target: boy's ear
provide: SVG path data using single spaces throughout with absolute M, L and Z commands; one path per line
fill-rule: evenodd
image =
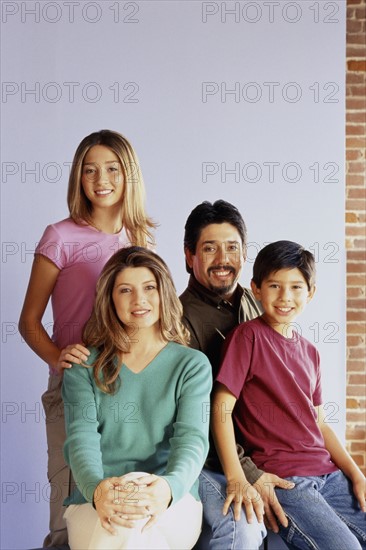
M 316 289 L 316 285 L 313 285 L 309 291 L 308 294 L 307 303 L 309 303 L 312 299 L 315 293 Z
M 188 248 L 185 248 L 184 250 L 186 262 L 191 269 L 192 269 L 193 263 L 193 257 L 195 255 L 191 253 Z
M 257 287 L 253 280 L 251 280 L 251 288 L 254 295 L 257 300 L 260 300 L 261 298 L 261 293 L 260 288 Z

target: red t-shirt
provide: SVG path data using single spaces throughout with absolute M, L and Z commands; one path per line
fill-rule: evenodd
M 295 332 L 292 339 L 287 339 L 268 325 L 260 318 L 240 324 L 232 333 L 225 347 L 224 356 L 217 381 L 225 385 L 237 399 L 233 414 L 237 440 L 251 457 L 257 467 L 281 477 L 315 475 L 323 475 L 337 470 L 325 448 L 323 437 L 317 423 L 314 407 L 322 404 L 319 357 L 316 347 Z

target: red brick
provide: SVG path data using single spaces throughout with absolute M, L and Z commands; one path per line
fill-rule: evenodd
M 363 261 L 360 261 L 356 262 L 348 262 L 347 265 L 347 271 L 350 273 L 365 273 L 365 262 Z
M 357 235 L 361 236 L 365 235 L 365 227 L 355 226 L 349 225 L 347 229 L 347 235 L 350 236 L 359 236 Z
M 362 451 L 366 451 L 366 442 L 352 442 L 354 441 L 350 442 L 350 448 L 352 452 Z
M 358 137 L 346 137 L 346 148 L 349 149 L 364 149 L 365 145 L 365 139 Z M 347 103 L 352 102 L 356 102 L 359 104 L 362 102 L 358 99 L 349 99 L 348 98 Z M 348 109 L 351 107 L 347 107 Z
M 364 187 L 365 183 L 365 176 L 363 175 L 359 175 L 349 174 L 346 178 L 346 185 L 347 189 L 351 187 L 355 188 L 360 187 Z M 364 207 L 362 209 L 364 212 Z
M 349 348 L 348 351 L 348 358 L 352 360 L 355 359 L 363 359 L 363 361 L 366 357 L 366 354 L 364 348 L 360 348 Z
M 346 95 L 347 97 L 352 96 L 361 96 L 363 99 L 365 96 L 365 85 L 363 84 L 351 84 L 347 83 L 346 90 Z M 361 73 L 357 73 L 355 74 L 359 74 Z M 362 74 L 364 77 L 363 73 Z
M 366 282 L 366 277 L 361 275 L 356 274 L 358 275 L 350 274 L 352 275 L 347 276 L 347 284 L 348 284 L 352 286 L 365 286 Z
M 347 0 L 347 6 L 352 5 L 358 5 L 362 3 L 362 0 Z
M 347 45 L 364 45 L 365 40 L 363 36 L 353 33 L 348 33 L 347 36 Z M 359 21 L 355 20 L 354 23 L 359 23 L 362 29 L 362 23 Z
M 361 298 L 365 299 L 365 297 L 364 293 L 361 288 L 357 287 L 348 287 L 347 290 L 347 297 L 349 301 L 352 298 L 357 298 L 361 297 Z M 359 306 L 362 307 L 360 302 Z
M 348 192 L 348 197 L 351 198 L 360 198 L 365 199 L 366 197 L 366 188 L 362 188 L 364 189 L 349 189 Z
M 351 72 L 347 72 L 346 79 L 347 84 L 363 84 L 364 82 L 364 75 L 359 73 Z M 363 24 L 361 23 L 360 23 L 361 25 Z
M 362 158 L 363 158 L 363 156 L 362 151 L 359 150 L 349 149 L 347 150 L 346 151 L 346 159 L 349 161 L 358 160 Z M 349 113 L 349 117 L 352 114 L 358 115 L 358 113 Z
M 358 360 L 354 360 L 352 361 L 348 361 L 347 364 L 347 370 L 351 372 L 364 374 L 365 365 L 364 361 Z
M 347 321 L 366 321 L 366 311 L 348 311 L 347 314 Z
M 346 100 L 346 109 L 349 110 L 364 110 L 365 108 L 365 100 L 361 99 L 357 97 L 347 97 Z M 355 145 L 356 148 L 359 145 Z
M 364 136 L 365 134 L 365 126 L 362 124 L 358 123 L 358 124 L 347 125 L 346 130 L 347 137 L 352 135 L 355 136 Z
M 361 468 L 363 468 L 365 465 L 365 454 L 353 454 L 352 457 L 356 464 Z
M 361 7 L 355 7 L 354 10 L 355 10 L 354 13 L 356 19 L 359 20 L 365 20 L 366 18 L 366 6 L 364 5 Z
M 349 440 L 364 441 L 366 436 L 366 430 L 361 427 L 357 426 L 353 428 L 349 428 L 346 430 L 346 434 L 347 440 Z
M 349 20 L 347 23 L 347 43 L 353 43 L 353 37 L 354 33 L 361 33 L 362 31 L 362 23 L 361 21 L 353 20 Z
M 350 347 L 354 347 L 364 345 L 364 342 L 361 336 L 359 335 L 347 335 L 347 346 Z M 347 364 L 347 366 L 350 370 L 351 368 L 351 361 L 348 361 Z M 354 363 L 357 364 L 356 360 Z
M 363 384 L 362 386 L 349 384 L 346 388 L 347 396 L 350 397 L 361 396 L 361 397 L 365 395 L 365 388 Z
M 364 309 L 365 307 L 365 299 L 366 298 L 362 297 L 359 299 L 351 299 L 347 300 L 347 305 L 349 309 Z
M 365 123 L 366 121 L 366 111 L 358 111 L 356 112 L 349 112 L 346 114 L 346 118 L 347 122 L 352 123 Z
M 365 261 L 366 259 L 366 251 L 364 250 L 350 250 L 348 251 L 347 252 L 347 259 L 350 260 L 354 260 Z
M 348 173 L 364 174 L 366 170 L 366 166 L 364 162 L 359 162 L 351 161 L 353 162 L 349 162 L 348 171 Z
M 360 423 L 360 424 L 365 422 L 365 412 L 363 411 L 353 411 L 347 413 L 347 422 L 351 423 L 352 422 L 356 422 Z
M 349 44 L 346 49 L 346 56 L 347 60 L 354 60 L 352 61 L 362 60 L 364 56 L 363 48 L 359 45 Z
M 347 398 L 346 403 L 346 408 L 349 409 L 358 409 L 359 407 L 359 402 L 357 399 L 353 398 Z
M 362 385 L 364 390 L 365 390 L 366 378 L 366 374 L 350 374 L 349 377 L 348 383 L 351 385 L 355 384 L 358 385 Z M 366 393 L 365 391 L 364 394 Z
M 346 212 L 345 221 L 347 223 L 357 223 L 358 219 L 356 214 L 353 212 Z

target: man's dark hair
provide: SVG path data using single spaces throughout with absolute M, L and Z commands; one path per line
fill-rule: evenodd
M 197 243 L 200 237 L 201 232 L 207 225 L 214 224 L 228 223 L 234 226 L 238 231 L 242 241 L 243 250 L 245 253 L 247 238 L 247 231 L 245 223 L 238 209 L 231 204 L 223 200 L 216 200 L 213 204 L 208 201 L 204 201 L 193 209 L 188 218 L 185 225 L 184 244 L 184 248 L 188 250 L 195 255 Z M 186 265 L 188 273 L 192 271 Z
M 269 277 L 271 273 L 277 272 L 282 269 L 293 269 L 297 268 L 302 274 L 307 284 L 309 291 L 315 283 L 315 276 L 316 272 L 315 265 L 315 260 L 313 254 L 297 243 L 291 241 L 281 240 L 270 244 L 264 247 L 258 254 L 253 266 L 253 281 L 259 289 L 263 281 Z

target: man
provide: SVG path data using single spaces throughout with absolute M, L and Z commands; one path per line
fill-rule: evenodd
M 246 256 L 247 230 L 243 219 L 237 208 L 226 201 L 219 200 L 212 204 L 206 201 L 197 206 L 190 214 L 185 225 L 184 246 L 187 270 L 190 275 L 188 286 L 180 298 L 183 305 L 184 321 L 191 334 L 191 347 L 201 350 L 207 355 L 211 363 L 215 380 L 220 362 L 221 348 L 226 336 L 237 324 L 257 317 L 261 312 L 260 305 L 256 301 L 250 290 L 242 288 L 238 282 Z M 210 538 L 202 543 L 202 547 L 212 550 L 242 550 L 259 548 L 266 533 L 261 521 L 263 508 L 258 492 L 263 499 L 267 526 L 278 532 L 277 520 L 287 528 L 288 522 L 274 492 L 274 487 L 292 488 L 292 484 L 276 476 L 257 469 L 249 457 L 244 456 L 244 450 L 238 446 L 239 458 L 246 477 L 254 487 L 248 487 L 248 496 L 247 519 L 243 513 L 237 522 L 232 507 L 224 517 L 223 508 L 226 497 L 226 482 L 212 442 L 209 457 L 200 477 L 200 493 L 203 504 L 205 525 L 203 538 Z

